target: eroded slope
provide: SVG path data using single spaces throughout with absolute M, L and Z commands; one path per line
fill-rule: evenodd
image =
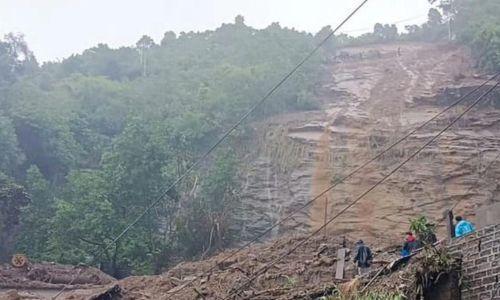
M 419 44 L 390 44 L 343 50 L 342 54 L 332 59 L 326 79 L 318 93 L 321 97 L 323 110 L 305 114 L 280 116 L 259 127 L 261 134 L 260 151 L 245 173 L 242 205 L 238 218 L 242 221 L 241 230 L 243 239 L 251 238 L 328 187 L 335 180 L 378 153 L 401 136 L 431 117 L 473 87 L 483 82 L 486 77 L 475 75 L 472 61 L 465 49 L 449 45 Z M 459 199 L 463 199 L 457 211 L 473 218 L 474 209 L 486 202 L 496 200 L 498 189 L 495 181 L 487 178 L 498 178 L 498 174 L 489 174 L 479 181 L 479 188 L 471 188 L 482 175 L 482 169 L 495 157 L 500 141 L 500 101 L 497 94 L 490 96 L 488 102 L 469 114 L 436 142 L 345 214 L 329 228 L 330 232 L 368 239 L 387 238 L 398 242 L 410 218 L 422 213 L 434 221 L 440 218 L 444 209 L 451 206 Z M 367 189 L 449 122 L 465 106 L 460 106 L 407 141 L 311 206 L 273 232 L 274 237 L 284 232 L 305 232 L 324 223 L 325 207 L 328 216 L 335 214 L 354 198 Z M 491 168 L 490 172 L 496 172 L 497 168 Z

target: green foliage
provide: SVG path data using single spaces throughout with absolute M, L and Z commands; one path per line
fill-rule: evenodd
M 106 191 L 107 184 L 100 171 L 72 171 L 67 178 L 68 182 L 62 195 L 63 199 L 59 199 L 56 203 L 56 210 L 53 219 L 53 233 L 50 238 L 50 255 L 54 260 L 66 263 L 73 263 L 78 262 L 92 263 L 92 256 L 97 254 L 104 249 L 106 242 L 113 236 L 114 219 L 116 216 L 110 202 L 107 198 Z M 105 256 L 109 256 L 109 253 L 104 253 Z
M 451 24 L 452 33 L 458 41 L 467 45 L 472 49 L 472 52 L 478 61 L 480 67 L 493 71 L 500 71 L 500 20 L 498 16 L 500 13 L 500 3 L 496 0 L 485 0 L 480 2 L 472 0 L 429 0 L 429 2 L 437 4 L 438 8 L 443 12 L 445 21 Z M 429 29 L 438 28 L 442 31 L 441 37 L 448 36 L 444 33 L 448 26 L 442 24 L 438 24 L 439 19 L 435 9 L 429 10 L 429 17 L 428 28 L 421 28 L 430 33 Z
M 374 29 L 373 33 L 376 38 L 380 41 L 393 41 L 397 39 L 398 37 L 398 31 L 397 27 L 393 24 L 391 25 L 387 24 L 383 25 L 379 23 L 378 23 L 374 25 Z
M 65 77 L 71 74 L 77 73 L 89 76 L 103 76 L 112 80 L 131 80 L 140 76 L 142 71 L 140 58 L 136 50 L 132 48 L 123 47 L 118 49 L 112 49 L 105 44 L 99 44 L 97 47 L 91 48 L 84 51 L 83 55 L 74 55 L 64 60 L 61 64 L 50 63 L 43 66 L 46 71 L 58 77 Z
M 458 0 L 454 5 L 455 10 L 454 21 L 457 38 L 463 42 L 470 46 L 481 67 L 491 70 L 500 70 L 500 20 L 498 16 L 500 13 L 500 2 L 493 0 L 489 0 L 481 1 L 481 5 L 477 5 L 477 2 L 469 0 Z
M 234 213 L 235 202 L 237 199 L 236 190 L 238 186 L 236 179 L 236 171 L 237 163 L 234 154 L 229 151 L 220 151 L 217 155 L 212 169 L 207 173 L 202 175 L 207 179 L 202 181 L 200 190 L 202 197 L 195 197 L 194 201 L 189 203 L 185 214 L 181 214 L 176 220 L 176 229 L 179 233 L 180 239 L 180 248 L 187 252 L 189 257 L 198 253 L 207 253 L 224 247 L 234 240 L 232 234 L 230 227 Z M 196 194 L 196 182 L 192 191 Z
M 10 257 L 13 253 L 15 241 L 18 236 L 20 228 L 20 220 L 21 208 L 29 203 L 29 198 L 23 187 L 13 182 L 11 178 L 0 172 L 0 261 L 3 262 L 10 260 Z
M 281 27 L 277 22 L 262 30 L 246 27 L 243 16 L 237 16 L 233 24 L 224 24 L 214 31 L 173 33 L 167 31 L 159 46 L 149 36 L 143 36 L 134 46 L 112 49 L 104 43 L 59 62 L 47 63 L 39 68 L 21 36 L 8 35 L 0 44 L 0 162 L 0 169 L 24 185 L 32 198 L 31 203 L 19 202 L 21 233 L 17 236 L 17 250 L 25 252 L 34 260 L 46 260 L 75 264 L 84 262 L 96 265 L 118 277 L 129 274 L 156 273 L 179 260 L 207 254 L 229 245 L 234 239 L 232 212 L 238 199 L 237 175 L 238 161 L 235 151 L 236 140 L 228 139 L 214 156 L 163 197 L 159 204 L 129 231 L 117 245 L 111 241 L 150 204 L 163 194 L 163 189 L 188 168 L 221 134 L 259 99 L 289 70 L 314 47 L 318 37 Z M 319 64 L 326 59 L 319 53 L 300 70 L 252 116 L 253 120 L 283 112 L 316 108 L 318 102 L 312 90 L 320 75 Z M 234 134 L 239 135 L 246 130 L 243 126 Z
M 31 199 L 30 203 L 22 208 L 20 217 L 22 226 L 20 235 L 17 241 L 17 248 L 23 253 L 34 259 L 40 259 L 44 258 L 49 248 L 49 239 L 51 235 L 52 228 L 52 219 L 54 215 L 55 206 L 50 184 L 44 177 L 36 166 L 31 166 L 27 171 L 25 186 Z
M 5 35 L 3 40 L 0 40 L 0 87 L 13 83 L 21 77 L 30 74 L 39 67 L 33 54 L 29 49 L 22 35 L 17 35 L 10 33 Z
M 24 156 L 19 147 L 17 137 L 14 126 L 10 118 L 3 116 L 0 110 L 0 154 L 1 152 L 0 161 L 0 172 L 4 171 L 3 172 L 12 176 L 14 175 L 24 160 Z
M 428 21 L 420 26 L 416 25 L 409 25 L 405 26 L 407 33 L 402 36 L 402 39 L 405 40 L 432 42 L 442 40 L 448 37 L 448 27 L 445 22 L 441 13 L 437 8 L 431 8 L 428 13 Z
M 436 227 L 435 224 L 429 222 L 425 216 L 421 216 L 410 220 L 410 231 L 415 233 L 419 239 L 420 240 L 425 243 L 434 239 L 430 237 L 435 235 L 436 231 Z
M 431 246 L 427 246 L 424 250 L 424 255 L 422 261 L 422 265 L 423 269 L 427 272 L 435 273 L 444 272 L 450 272 L 455 269 L 456 269 L 457 265 L 457 261 L 451 256 L 447 249 L 443 247 L 437 248 Z
M 437 248 L 429 245 L 424 247 L 423 256 L 421 262 L 421 266 L 417 271 L 415 275 L 415 281 L 416 295 L 422 295 L 425 299 L 427 294 L 431 291 L 433 287 L 439 284 L 440 278 L 444 278 L 453 274 L 459 274 L 460 268 L 460 260 L 459 260 L 451 255 L 446 247 Z

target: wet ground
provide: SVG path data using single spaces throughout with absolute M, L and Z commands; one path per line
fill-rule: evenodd
M 344 50 L 351 56 L 341 59 L 332 59 L 322 86 L 317 92 L 321 99 L 322 110 L 276 118 L 260 129 L 264 150 L 250 163 L 245 175 L 241 209 L 238 216 L 242 221 L 242 239 L 255 236 L 297 207 L 308 201 L 360 164 L 374 156 L 402 136 L 443 109 L 469 87 L 479 85 L 487 76 L 478 76 L 468 52 L 458 46 L 408 43 L 379 45 Z M 494 199 L 496 187 L 494 182 L 482 180 L 480 190 L 469 191 L 481 175 L 483 165 L 494 157 L 500 142 L 500 110 L 494 108 L 491 103 L 473 111 L 432 145 L 371 193 L 327 229 L 333 234 L 345 234 L 355 238 L 360 237 L 373 241 L 389 239 L 394 243 L 400 240 L 410 218 L 422 214 L 433 220 L 439 220 L 444 209 L 451 206 L 460 199 L 464 199 L 457 211 L 473 219 L 475 208 Z M 442 128 L 465 107 L 459 106 L 444 117 L 417 134 L 314 203 L 309 210 L 302 212 L 273 232 L 270 238 L 289 232 L 307 232 L 322 225 L 326 216 L 332 216 L 373 184 Z M 396 54 L 400 46 L 402 55 Z

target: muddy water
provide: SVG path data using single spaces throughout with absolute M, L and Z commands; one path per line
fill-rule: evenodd
M 318 153 L 314 165 L 314 172 L 312 178 L 312 189 L 311 187 L 313 198 L 322 193 L 332 184 L 331 180 L 332 178 L 331 165 L 331 161 L 330 157 L 332 153 L 330 146 L 331 143 L 329 127 L 325 127 L 324 131 L 319 140 L 318 145 Z M 313 229 L 317 229 L 323 225 L 330 215 L 329 211 L 330 211 L 329 201 L 333 201 L 332 193 L 328 192 L 323 196 L 318 199 L 312 204 L 310 212 L 311 217 L 311 225 Z

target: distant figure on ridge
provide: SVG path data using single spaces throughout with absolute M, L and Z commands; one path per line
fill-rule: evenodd
M 358 271 L 358 275 L 362 276 L 363 275 L 369 272 L 370 266 L 373 259 L 373 256 L 371 251 L 369 247 L 365 245 L 363 241 L 359 240 L 356 244 L 356 254 L 354 258 L 354 263 L 358 264 L 357 265 Z
M 460 216 L 456 216 L 455 219 L 457 223 L 455 226 L 455 237 L 461 237 L 469 234 L 475 231 L 475 229 L 474 225 L 470 222 L 466 220 L 465 220 Z

